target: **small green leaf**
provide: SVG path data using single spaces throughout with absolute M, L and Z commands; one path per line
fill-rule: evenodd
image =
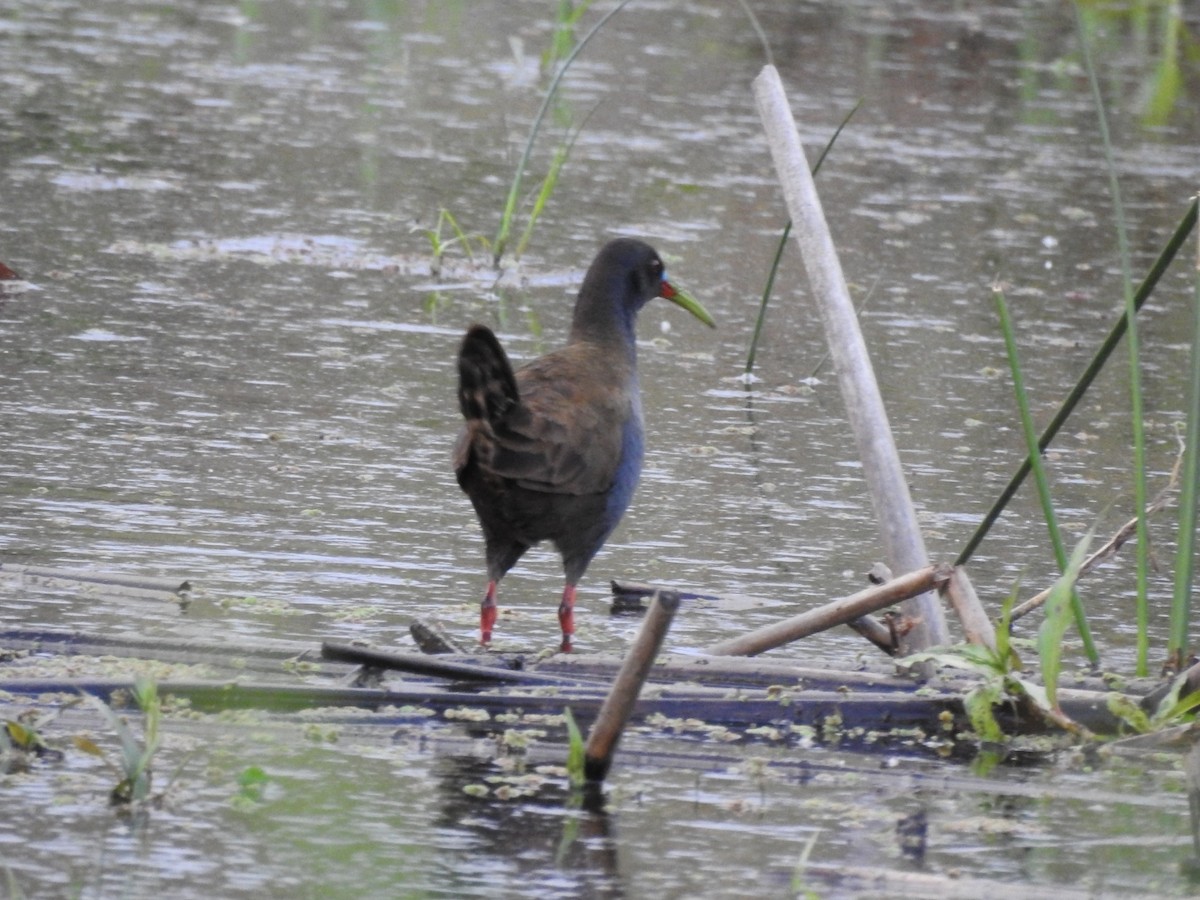
M 569 707 L 564 710 L 564 717 L 568 735 L 569 745 L 567 763 L 568 776 L 572 785 L 576 787 L 582 786 L 585 781 L 585 746 L 581 732 L 576 723 L 571 709 Z
M 1014 582 L 1011 592 L 1002 603 L 1001 611 L 1000 626 L 996 634 L 996 651 L 998 656 L 1009 669 L 1021 669 L 1020 661 L 1012 647 L 1011 638 L 1012 614 L 1018 595 L 1020 584 L 1020 578 Z
M 1061 671 L 1063 639 L 1072 614 L 1072 595 L 1093 534 L 1094 527 L 1076 545 L 1064 571 L 1052 587 L 1045 603 L 1045 617 L 1038 631 L 1038 649 L 1046 695 L 1052 709 L 1059 711 L 1057 696 L 1058 682 Z
M 1167 724 L 1174 724 L 1184 721 L 1190 721 L 1195 715 L 1197 709 L 1200 705 L 1200 691 L 1196 691 L 1178 700 L 1170 707 L 1164 711 L 1160 708 L 1160 712 L 1156 713 L 1153 721 L 1160 727 Z
M 249 766 L 238 775 L 237 780 L 238 785 L 244 788 L 262 785 L 269 781 L 269 778 L 265 771 L 259 766 Z

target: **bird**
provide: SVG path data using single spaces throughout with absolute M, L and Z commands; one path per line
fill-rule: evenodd
M 480 643 L 486 647 L 491 641 L 497 615 L 497 587 L 502 578 L 533 545 L 550 540 L 561 555 L 565 580 L 558 611 L 564 653 L 572 650 L 576 588 L 584 573 L 629 506 L 642 467 L 644 428 L 636 359 L 636 320 L 639 310 L 654 297 L 667 298 L 712 328 L 716 321 L 692 295 L 668 281 L 660 254 L 642 240 L 618 237 L 603 246 L 588 269 L 575 303 L 567 344 L 514 370 L 496 335 L 486 325 L 474 324 L 465 332 L 458 355 L 458 399 L 464 422 L 453 449 L 453 466 L 458 484 L 470 499 L 483 532 L 488 582 L 480 608 Z

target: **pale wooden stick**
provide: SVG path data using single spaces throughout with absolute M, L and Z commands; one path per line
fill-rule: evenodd
M 705 652 L 717 656 L 752 656 L 821 631 L 847 623 L 854 619 L 929 591 L 950 578 L 952 570 L 947 564 L 927 566 L 898 577 L 882 585 L 871 587 L 852 595 L 709 647 Z
M 949 600 L 958 617 L 966 639 L 970 643 L 979 644 L 995 650 L 996 638 L 994 625 L 984 610 L 963 566 L 956 566 L 950 579 L 940 588 L 939 593 Z
M 892 569 L 904 574 L 928 565 L 928 556 L 866 348 L 834 246 L 778 72 L 768 64 L 753 83 L 758 108 L 812 289 L 819 309 L 880 530 L 885 555 Z M 926 594 L 905 605 L 905 612 L 910 620 L 900 641 L 901 655 L 948 642 L 948 633 L 938 597 Z

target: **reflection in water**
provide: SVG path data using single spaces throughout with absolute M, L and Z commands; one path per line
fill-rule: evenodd
M 610 815 L 595 798 L 585 804 L 583 795 L 567 791 L 540 789 L 534 798 L 503 800 L 481 797 L 463 788 L 492 782 L 497 773 L 494 761 L 468 756 L 443 757 L 434 770 L 438 779 L 439 825 L 467 830 L 478 840 L 466 857 L 456 861 L 451 879 L 461 888 L 483 885 L 502 891 L 519 884 L 528 886 L 536 896 L 619 898 L 625 896 L 619 873 L 617 843 L 611 831 Z
M 1191 855 L 1181 862 L 1181 868 L 1192 882 L 1200 881 L 1200 742 L 1195 742 L 1184 758 L 1183 766 L 1186 777 L 1191 834 Z

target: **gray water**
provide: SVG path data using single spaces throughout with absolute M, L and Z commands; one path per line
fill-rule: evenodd
M 764 280 L 786 215 L 749 91 L 764 54 L 742 11 L 729 4 L 634 2 L 575 61 L 532 159 L 531 192 L 569 120 L 582 130 L 527 252 L 498 279 L 483 248 L 450 247 L 438 271 L 425 234 L 445 207 L 470 235 L 493 236 L 514 164 L 547 81 L 538 61 L 552 34 L 548 3 L 88 4 L 64 1 L 0 8 L 0 259 L 25 277 L 0 293 L 0 561 L 190 578 L 199 594 L 189 611 L 2 586 L 0 624 L 158 637 L 356 639 L 405 648 L 412 617 L 435 617 L 466 640 L 474 636 L 483 581 L 481 538 L 448 465 L 457 427 L 453 353 L 469 322 L 490 323 L 517 360 L 561 342 L 582 271 L 608 236 L 643 235 L 720 322 L 712 333 L 665 303 L 642 313 L 639 351 L 648 436 L 647 462 L 633 507 L 581 585 L 577 639 L 582 650 L 619 654 L 638 624 L 606 613 L 607 580 L 622 577 L 779 602 L 711 604 L 683 612 L 668 638 L 671 649 L 690 653 L 730 634 L 858 589 L 880 550 L 835 381 L 796 251 L 785 256 L 752 384 L 740 378 Z M 974 785 L 931 794 L 854 775 L 764 776 L 686 766 L 621 769 L 601 833 L 556 866 L 555 850 L 570 813 L 552 786 L 532 801 L 468 801 L 490 753 L 367 739 L 310 745 L 236 726 L 219 740 L 179 723 L 173 759 L 196 749 L 176 801 L 130 830 L 104 806 L 91 760 L 5 779 L 8 806 L 31 811 L 0 826 L 3 857 L 26 896 L 263 895 L 735 895 L 762 877 L 785 895 L 804 845 L 817 832 L 811 859 L 1124 891 L 1158 871 L 1164 892 L 1186 890 L 1175 864 L 1190 851 L 1185 802 L 1174 761 L 1138 775 L 1116 765 L 1084 776 L 1073 757 L 1034 771 L 1000 770 L 994 796 Z M 1032 3 L 898 4 L 756 3 L 810 155 L 862 99 L 817 179 L 934 558 L 953 559 L 1024 453 L 990 287 L 1002 279 L 1015 318 L 1035 417 L 1045 423 L 1121 310 L 1121 281 L 1103 151 L 1069 8 Z M 1174 111 L 1155 122 L 1147 105 L 1166 56 L 1155 14 L 1108 16 L 1094 38 L 1128 220 L 1135 280 L 1156 256 L 1197 187 L 1196 69 L 1185 67 Z M 1127 367 L 1122 355 L 1109 368 L 1049 454 L 1052 490 L 1067 534 L 1110 533 L 1132 513 Z M 1193 275 L 1177 262 L 1143 316 L 1143 370 L 1152 494 L 1172 469 L 1185 389 Z M 1025 489 L 974 558 L 971 575 L 991 611 L 1019 580 L 1029 595 L 1051 581 L 1056 567 L 1031 488 Z M 553 645 L 560 564 L 551 551 L 532 552 L 502 585 L 501 650 Z M 1083 589 L 1106 667 L 1128 673 L 1135 659 L 1131 567 L 1123 555 Z M 1152 630 L 1157 651 L 1165 641 L 1174 509 L 1157 520 Z M 273 772 L 267 802 L 248 813 L 229 804 L 234 774 L 253 763 Z M 901 858 L 895 826 L 919 807 L 930 820 L 932 851 L 917 865 Z M 745 758 L 804 756 L 857 771 L 880 761 L 816 748 L 756 746 Z M 791 652 L 846 663 L 865 652 L 858 637 L 838 631 Z M 943 763 L 905 762 L 937 778 Z M 1054 798 L 1015 790 L 1032 780 Z

